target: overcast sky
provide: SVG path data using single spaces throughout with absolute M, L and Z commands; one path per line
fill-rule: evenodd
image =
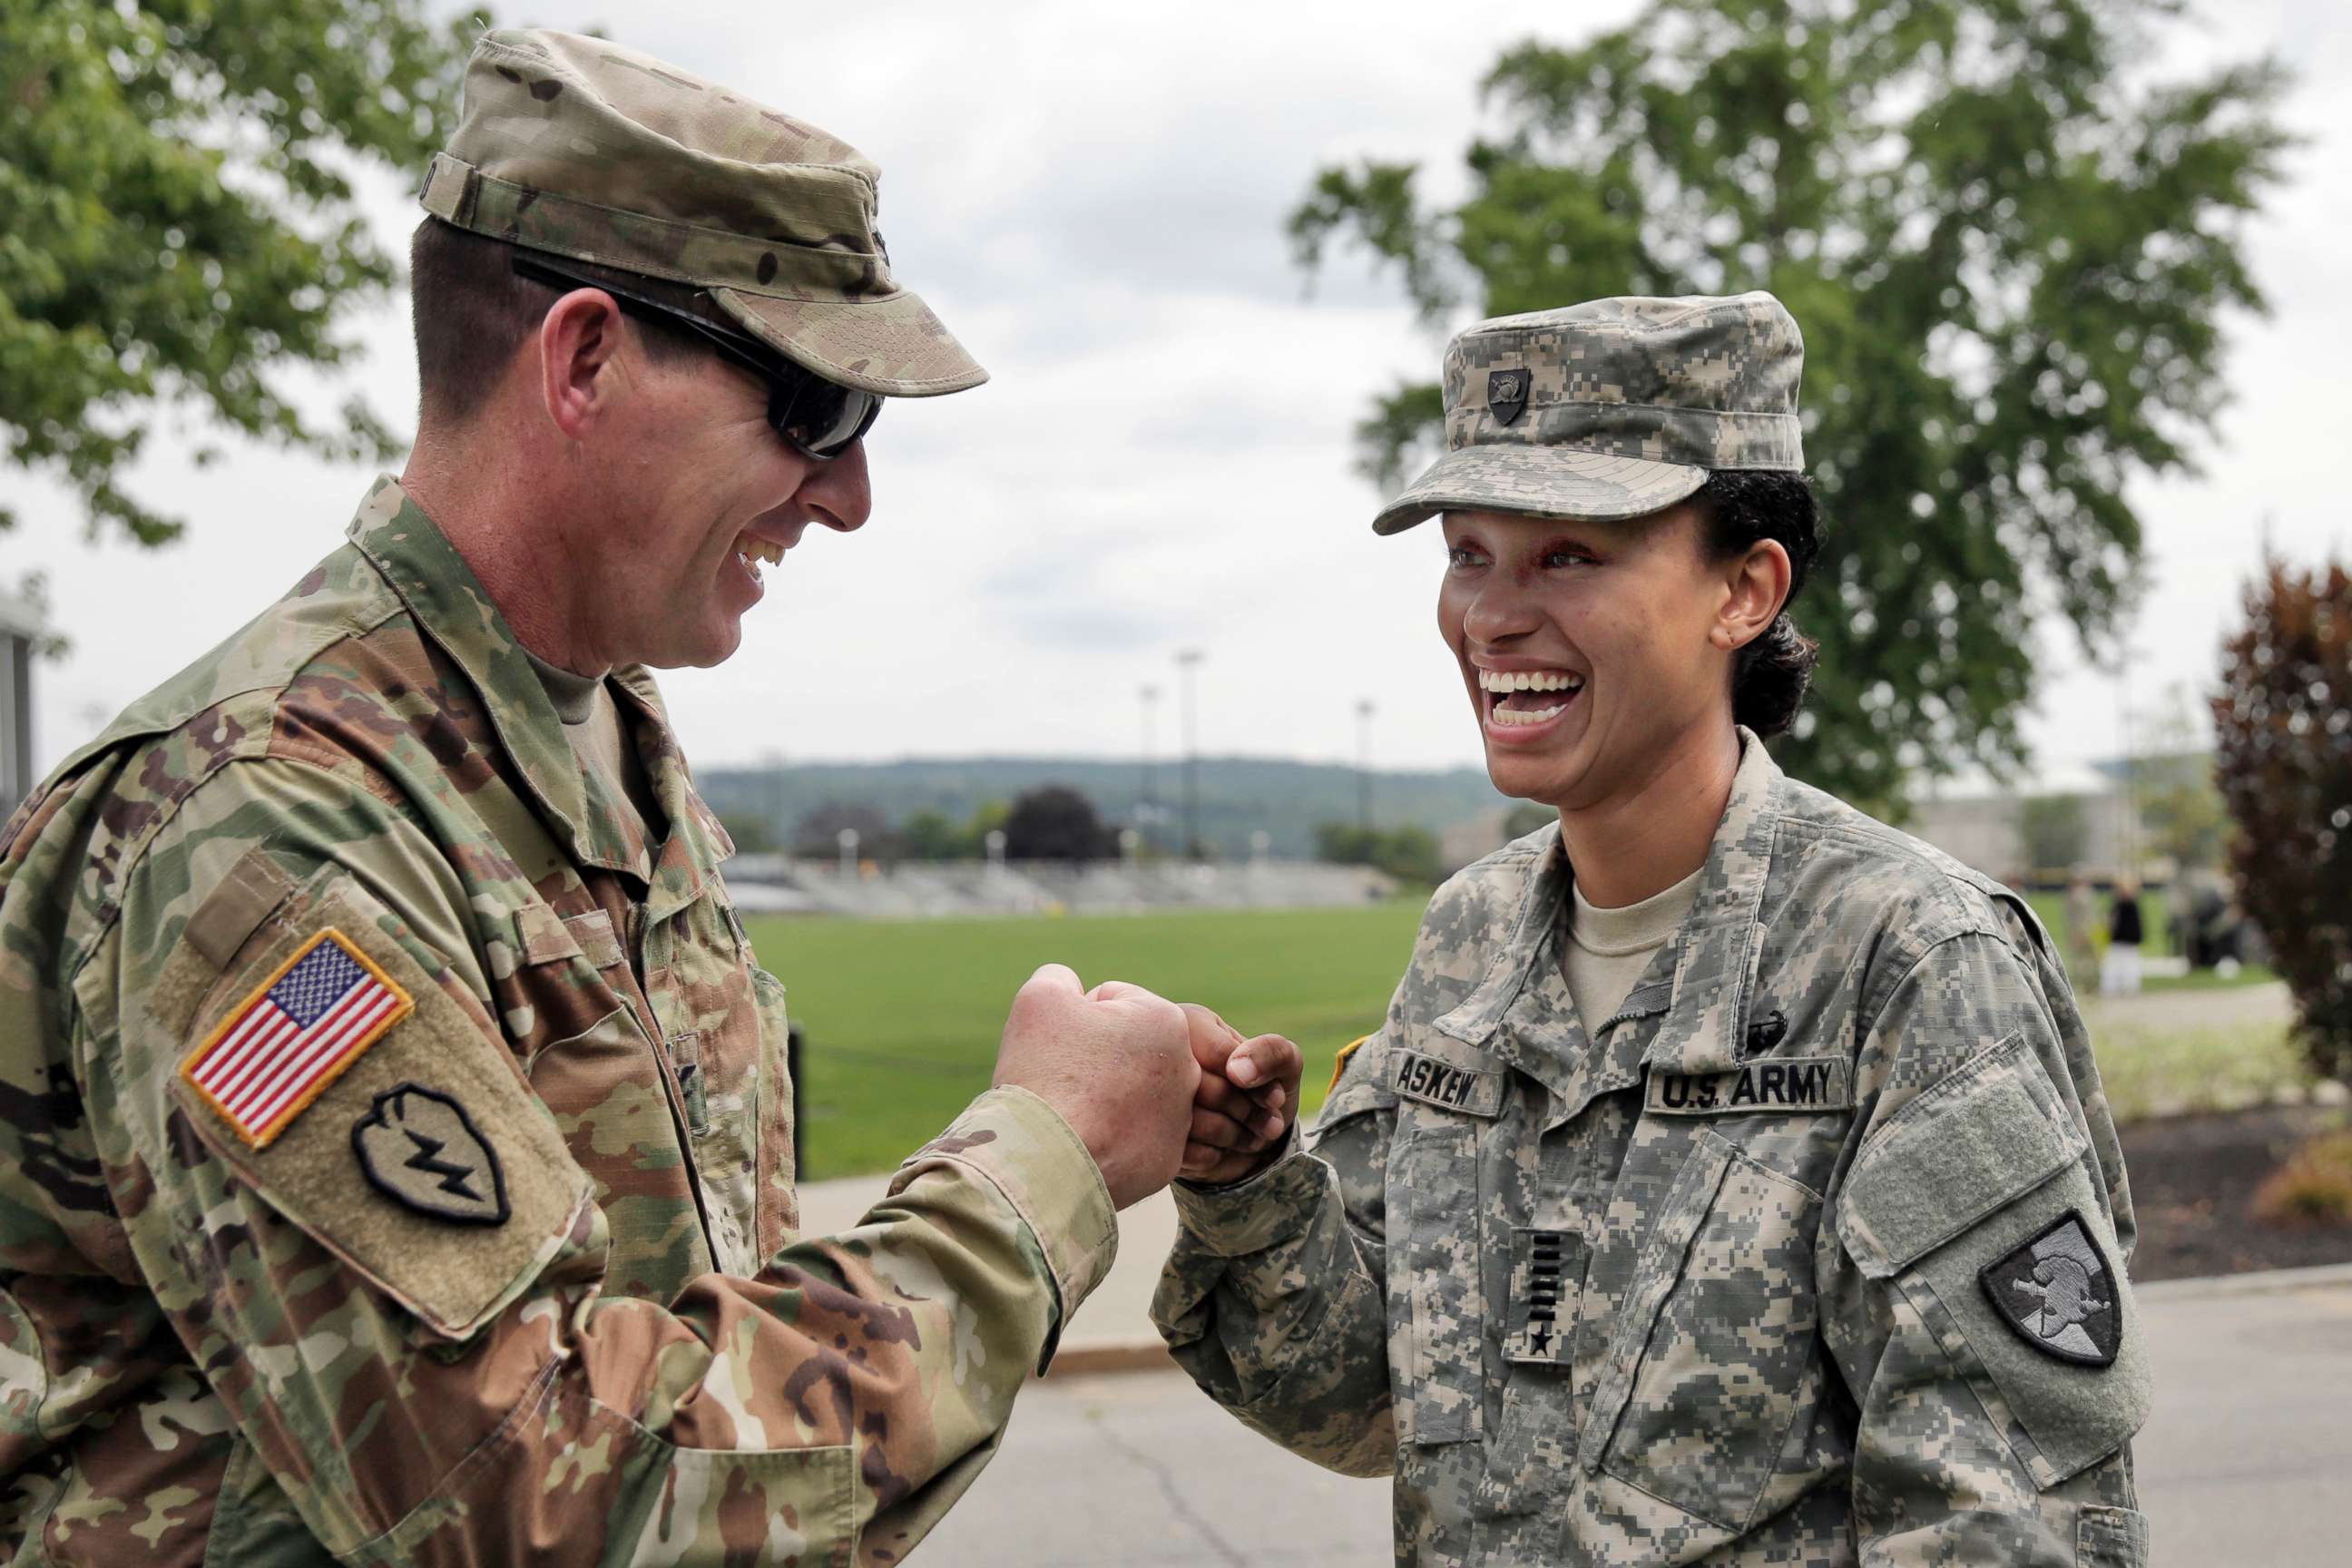
M 1175 748 L 1175 651 L 1197 646 L 1202 749 L 1334 760 L 1353 754 L 1357 701 L 1375 701 L 1374 757 L 1382 766 L 1475 764 L 1479 741 L 1432 617 L 1441 548 L 1433 527 L 1377 541 L 1367 526 L 1380 497 L 1351 471 L 1349 429 L 1377 389 L 1433 375 L 1445 332 L 1416 324 L 1393 285 L 1349 258 L 1307 290 L 1290 260 L 1281 224 L 1319 165 L 1364 154 L 1423 160 L 1435 197 L 1460 192 L 1459 154 L 1481 122 L 1475 81 L 1544 14 L 1560 42 L 1632 13 L 1624 0 L 1543 7 L 1196 3 L 1175 8 L 1063 3 L 615 6 L 537 0 L 535 20 L 612 36 L 767 100 L 856 143 L 884 168 L 882 220 L 900 277 L 925 295 L 995 376 L 973 394 L 893 405 L 872 437 L 876 515 L 854 538 L 816 531 L 785 561 L 730 664 L 663 680 L 690 756 L 712 763 L 995 752 L 1131 755 L 1141 742 L 1141 687 L 1160 687 L 1159 750 Z M 2310 142 L 2293 157 L 2293 182 L 2250 233 L 2252 263 L 2275 314 L 2231 324 L 2233 403 L 2198 477 L 2140 484 L 2151 583 L 2136 634 L 2135 704 L 2175 683 L 2206 684 L 2266 522 L 2276 548 L 2305 560 L 2352 540 L 2334 468 L 2345 452 L 2343 366 L 2352 356 L 2352 22 L 2337 0 L 2253 0 L 2210 8 L 2184 58 L 2282 52 L 2302 74 L 2287 116 Z M 167 428 L 137 474 L 135 491 L 192 520 L 185 541 L 162 552 L 86 543 L 69 496 L 14 471 L 0 479 L 25 522 L 0 541 L 0 582 L 45 569 L 71 656 L 40 670 L 37 765 L 46 769 L 124 704 L 246 620 L 336 543 L 371 472 L 244 447 L 201 473 Z M 2042 637 L 2049 675 L 2028 734 L 2050 764 L 2114 752 L 2119 737 L 2117 688 L 2055 626 Z M 372 352 L 354 382 L 403 426 L 415 398 L 404 294 L 357 321 Z M 419 214 L 389 177 L 371 188 L 371 214 L 397 247 Z

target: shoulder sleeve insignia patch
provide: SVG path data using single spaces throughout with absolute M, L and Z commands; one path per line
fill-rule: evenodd
M 180 1076 L 248 1147 L 265 1149 L 334 1081 L 415 1007 L 411 996 L 339 931 L 330 927 L 302 945 L 228 1015 L 183 1062 Z
M 2116 1361 L 2122 1334 L 2116 1277 L 2077 1210 L 2070 1210 L 2038 1235 L 1980 1271 L 1980 1284 L 2003 1321 L 2033 1349 L 2063 1362 L 2103 1367 Z
M 352 1124 L 352 1147 L 369 1181 L 400 1203 L 433 1217 L 461 1224 L 502 1225 L 510 1216 L 504 1174 L 495 1152 L 457 1099 L 407 1081 L 375 1096 L 371 1112 Z
M 1337 1054 L 1327 1094 L 1336 1091 L 1350 1058 L 1373 1037 L 1368 1034 L 1352 1041 L 1341 1048 Z

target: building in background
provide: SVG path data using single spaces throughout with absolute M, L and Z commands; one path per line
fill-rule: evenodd
M 32 668 L 44 631 L 42 620 L 35 606 L 22 598 L 0 592 L 0 817 L 11 811 L 38 780 L 33 770 Z
M 2071 868 L 2080 865 L 2102 883 L 2136 862 L 2144 873 L 2155 848 L 2125 785 L 2128 769 L 2119 760 L 2071 765 L 2061 764 L 2003 781 L 1975 773 L 1927 783 L 1914 801 L 1906 830 L 1960 861 L 2014 887 L 2063 886 Z M 2169 879 L 2169 866 L 2156 868 L 2158 881 Z

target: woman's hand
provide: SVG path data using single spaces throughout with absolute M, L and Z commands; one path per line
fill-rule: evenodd
M 1296 1045 L 1277 1034 L 1246 1038 L 1204 1005 L 1183 1005 L 1190 1027 L 1191 1047 L 1201 1070 L 1180 1176 L 1197 1183 L 1219 1184 L 1240 1181 L 1273 1160 L 1286 1142 L 1297 1108 L 1304 1059 Z

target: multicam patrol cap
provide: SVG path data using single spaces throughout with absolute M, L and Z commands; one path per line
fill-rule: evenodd
M 826 380 L 887 395 L 924 396 L 970 389 L 988 376 L 918 296 L 898 285 L 876 222 L 878 167 L 831 134 L 657 60 L 607 41 L 544 30 L 498 30 L 480 38 L 466 68 L 459 124 L 431 166 L 421 198 L 426 210 L 452 225 L 520 246 L 700 287 L 745 330 Z
M 1642 516 L 1689 497 L 1715 468 L 1801 470 L 1797 399 L 1802 363 L 1802 336 L 1788 310 L 1769 292 L 1755 291 L 1734 297 L 1616 298 L 1482 321 L 1459 333 L 1448 346 L 1442 373 L 1447 453 L 1378 513 L 1375 532 L 1394 533 L 1447 510 L 1607 520 Z

